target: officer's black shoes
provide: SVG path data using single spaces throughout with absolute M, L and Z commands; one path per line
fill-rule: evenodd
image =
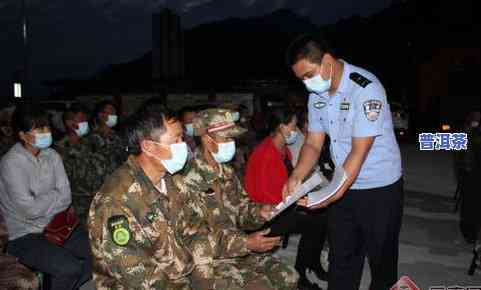
M 301 275 L 297 284 L 297 290 L 324 290 L 315 284 L 311 283 L 306 277 L 302 277 Z

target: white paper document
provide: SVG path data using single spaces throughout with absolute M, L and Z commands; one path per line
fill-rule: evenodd
M 277 205 L 272 211 L 272 218 L 276 216 L 298 200 L 304 196 L 312 190 L 323 182 L 323 178 L 319 172 L 314 172 L 312 176 L 299 186 L 294 193 L 289 196 L 282 202 Z
M 335 169 L 331 182 L 321 189 L 317 191 L 311 192 L 308 195 L 308 201 L 307 206 L 310 207 L 317 205 L 325 201 L 331 197 L 340 189 L 347 179 L 347 175 L 341 165 Z

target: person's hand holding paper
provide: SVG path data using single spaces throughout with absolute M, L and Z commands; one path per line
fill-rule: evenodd
M 332 178 L 331 182 L 324 187 L 317 191 L 310 192 L 302 203 L 306 203 L 303 205 L 312 209 L 317 209 L 326 207 L 330 204 L 336 201 L 342 197 L 345 191 L 343 187 L 348 179 L 348 176 L 343 167 L 336 168 Z
M 341 167 L 336 169 L 333 175 L 332 181 L 322 188 L 318 190 L 308 193 L 308 195 L 300 199 L 297 203 L 299 205 L 313 210 L 326 207 L 330 204 L 334 202 L 342 197 L 344 192 L 342 189 L 342 187 L 347 180 L 347 175 L 343 168 Z
M 267 221 L 271 220 L 272 216 L 273 206 L 269 204 L 265 204 L 267 205 L 262 205 L 262 206 L 259 211 L 260 216 L 266 220 Z
M 293 204 L 295 203 L 301 198 L 311 191 L 317 186 L 322 183 L 323 179 L 319 172 L 314 172 L 305 182 L 298 186 L 294 192 L 286 197 L 282 202 L 275 206 L 272 212 L 272 217 L 276 216 Z

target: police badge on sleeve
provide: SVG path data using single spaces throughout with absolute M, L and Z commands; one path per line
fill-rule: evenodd
M 382 107 L 382 102 L 378 100 L 369 100 L 363 103 L 364 114 L 369 121 L 373 121 L 373 122 L 377 120 L 380 114 Z

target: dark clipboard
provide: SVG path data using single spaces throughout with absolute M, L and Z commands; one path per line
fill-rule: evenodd
M 290 233 L 295 232 L 297 219 L 295 218 L 296 213 L 296 209 L 297 205 L 293 203 L 290 207 L 271 220 L 267 222 L 262 226 L 262 230 L 270 228 L 270 232 L 265 236 L 269 237 L 284 236 Z

